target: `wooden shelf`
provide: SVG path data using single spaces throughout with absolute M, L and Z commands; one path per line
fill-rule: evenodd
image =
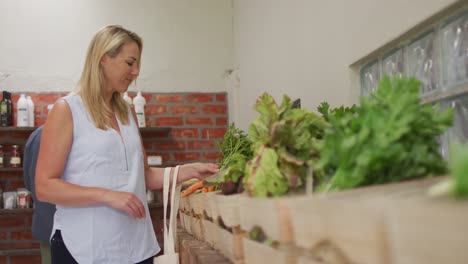
M 5 127 L 0 127 L 0 132 L 5 131 L 13 131 L 20 132 L 24 131 L 27 132 L 31 132 L 38 128 L 36 127 L 20 127 L 9 126 Z
M 23 168 L 21 167 L 19 168 L 0 168 L 0 172 L 19 172 L 23 171 Z
M 32 208 L 22 208 L 8 209 L 0 208 L 0 215 L 4 215 L 19 214 L 32 214 L 34 209 Z

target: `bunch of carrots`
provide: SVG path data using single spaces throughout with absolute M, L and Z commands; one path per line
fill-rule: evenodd
M 216 187 L 215 185 L 205 186 L 203 182 L 204 181 L 197 181 L 191 185 L 181 193 L 181 197 L 185 197 L 199 190 L 201 190 L 201 192 L 210 192 L 215 191 Z

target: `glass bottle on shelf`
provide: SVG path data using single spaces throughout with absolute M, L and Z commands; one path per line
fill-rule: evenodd
M 18 145 L 13 145 L 10 154 L 10 167 L 14 168 L 18 168 L 21 167 L 21 154 L 20 149 Z
M 2 145 L 0 145 L 0 168 L 4 168 L 5 166 L 5 153 Z

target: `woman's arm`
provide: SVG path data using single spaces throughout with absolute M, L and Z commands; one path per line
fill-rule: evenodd
M 217 164 L 207 163 L 188 163 L 180 166 L 178 179 L 178 183 L 179 183 L 195 178 L 197 178 L 201 180 L 219 171 Z M 140 139 L 142 147 L 144 163 L 145 173 L 145 179 L 146 187 L 151 190 L 156 189 L 163 189 L 163 178 L 164 168 L 160 168 L 150 167 L 147 162 L 147 156 L 146 151 L 144 147 L 142 138 L 140 132 Z M 138 124 L 135 111 L 132 108 L 133 117 Z
M 36 170 L 36 193 L 38 200 L 64 206 L 78 207 L 102 204 L 124 211 L 135 218 L 140 218 L 145 216 L 145 211 L 142 203 L 133 193 L 115 191 L 93 187 L 84 187 L 66 182 L 60 177 L 63 173 L 72 144 L 73 136 L 73 121 L 70 108 L 65 100 L 60 100 L 54 106 L 49 114 L 44 127 L 41 138 L 41 145 L 38 158 Z
M 219 171 L 217 164 L 207 163 L 199 163 L 192 163 L 181 165 L 179 169 L 179 174 L 177 182 L 180 183 L 191 179 L 196 178 L 201 180 Z M 146 165 L 145 170 L 145 175 L 146 185 L 148 189 L 163 189 L 163 174 L 164 168 L 152 168 Z

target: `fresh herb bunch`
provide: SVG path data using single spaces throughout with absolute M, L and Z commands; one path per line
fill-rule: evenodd
M 245 132 L 238 128 L 232 123 L 224 135 L 222 141 L 218 143 L 218 147 L 221 152 L 221 159 L 219 163 L 220 169 L 224 172 L 224 176 L 222 181 L 230 181 L 237 182 L 242 175 L 243 177 L 243 171 L 245 166 L 245 162 L 249 160 L 253 157 L 252 144 L 250 140 Z
M 420 82 L 413 78 L 392 78 L 384 77 L 379 83 L 377 91 L 372 94 L 370 98 L 361 97 L 361 105 L 353 111 L 344 111 L 341 116 L 333 115 L 328 115 L 329 121 L 332 126 L 326 133 L 324 140 L 320 146 L 320 160 L 315 168 L 323 174 L 321 190 L 338 190 L 373 184 L 397 181 L 414 178 L 422 177 L 432 174 L 441 174 L 446 172 L 446 163 L 439 153 L 439 145 L 437 139 L 452 123 L 453 114 L 450 109 L 442 112 L 430 105 L 422 105 L 419 96 Z
M 293 189 L 303 185 L 308 174 L 309 169 L 318 157 L 315 145 L 323 137 L 325 128 L 327 124 L 323 118 L 307 110 L 293 108 L 291 100 L 288 96 L 284 95 L 281 105 L 277 105 L 274 99 L 265 92 L 256 102 L 255 108 L 260 114 L 252 123 L 249 128 L 249 136 L 253 142 L 254 158 L 247 163 L 245 171 L 244 186 L 250 195 L 262 197 L 282 195 Z
M 330 109 L 330 105 L 326 102 L 322 102 L 317 109 L 319 113 L 321 113 L 324 118 L 328 123 L 330 117 L 328 116 L 333 115 L 335 119 L 339 119 L 344 116 L 350 114 L 355 114 L 357 111 L 357 106 L 355 105 L 350 106 L 352 107 L 347 107 L 341 106 L 336 108 Z

